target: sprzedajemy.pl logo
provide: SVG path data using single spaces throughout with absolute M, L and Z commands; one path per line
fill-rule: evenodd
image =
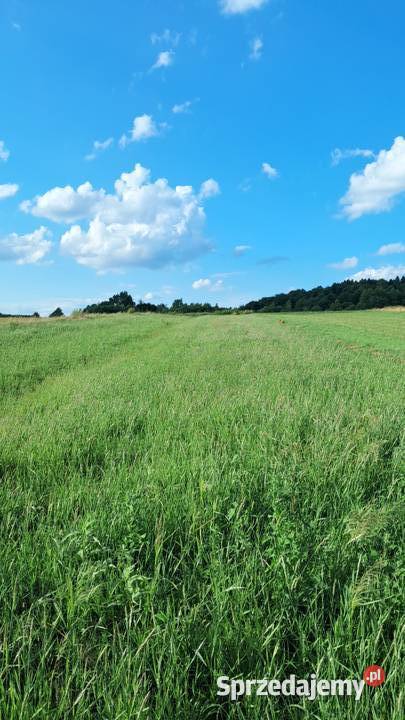
M 241 679 L 231 679 L 227 676 L 222 676 L 217 679 L 217 695 L 224 697 L 229 696 L 232 701 L 236 701 L 246 696 L 261 696 L 274 697 L 285 696 L 304 697 L 312 701 L 318 697 L 341 696 L 339 697 L 354 696 L 356 701 L 360 700 L 366 684 L 372 687 L 376 687 L 383 684 L 385 680 L 385 673 L 382 667 L 375 664 L 364 669 L 363 679 L 321 679 L 313 672 L 308 679 L 299 679 L 294 675 L 281 681 L 276 679 L 247 680 Z

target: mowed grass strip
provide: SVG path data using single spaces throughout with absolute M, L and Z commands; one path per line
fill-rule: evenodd
M 403 517 L 404 437 L 404 315 L 369 311 L 365 313 L 191 317 L 116 316 L 90 319 L 0 324 L 2 395 L 0 441 L 0 557 L 0 718 L 7 720 L 131 720 L 192 720 L 197 718 L 402 720 Z M 383 688 L 366 688 L 359 703 L 350 698 L 322 698 L 314 702 L 292 698 L 246 698 L 237 704 L 216 696 L 217 676 L 284 679 L 292 673 L 303 679 L 313 672 L 324 678 L 357 678 L 374 662 L 383 666 L 388 678 Z

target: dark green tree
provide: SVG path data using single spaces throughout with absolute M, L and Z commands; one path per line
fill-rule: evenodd
M 182 299 L 180 297 L 179 299 L 175 299 L 172 304 L 171 309 L 172 312 L 180 312 L 180 313 L 184 311 L 184 307 L 185 307 Z

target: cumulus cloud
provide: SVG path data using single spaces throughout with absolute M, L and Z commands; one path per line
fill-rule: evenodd
M 251 246 L 249 245 L 238 245 L 234 247 L 234 254 L 239 257 L 245 254 L 250 250 L 251 250 Z
M 219 184 L 216 180 L 211 178 L 202 183 L 200 190 L 199 196 L 201 199 L 205 199 L 219 195 L 221 191 Z
M 145 141 L 151 138 L 159 135 L 159 128 L 153 119 L 153 117 L 145 113 L 144 115 L 135 117 L 133 121 L 133 125 L 131 130 L 129 136 L 125 135 L 122 136 L 119 143 L 122 148 L 133 142 Z
M 209 287 L 211 284 L 211 280 L 207 278 L 202 278 L 198 280 L 197 280 L 192 283 L 192 288 L 197 290 L 205 287 Z
M 161 34 L 153 32 L 150 37 L 152 45 L 157 45 L 163 43 L 176 47 L 179 43 L 181 38 L 181 33 L 175 32 L 168 29 L 165 29 Z
M 349 279 L 358 281 L 365 279 L 382 279 L 387 280 L 394 279 L 398 276 L 400 277 L 405 276 L 405 265 L 394 266 L 390 265 L 391 266 L 384 266 L 379 268 L 375 268 L 369 267 L 352 275 Z
M 354 257 L 349 257 L 339 262 L 331 263 L 327 266 L 333 269 L 340 270 L 344 270 L 353 268 L 357 266 L 359 261 L 357 257 L 353 256 Z
M 196 209 L 193 219 L 180 217 L 177 226 L 168 226 L 156 216 L 151 223 L 105 223 L 98 217 L 91 221 L 87 230 L 83 230 L 80 226 L 75 225 L 61 237 L 61 247 L 63 252 L 74 257 L 79 264 L 91 267 L 100 272 L 122 268 L 129 265 L 153 268 L 163 267 L 172 263 L 181 263 L 198 255 L 207 249 L 207 245 L 202 236 L 202 219 Z M 173 197 L 173 204 L 166 214 L 173 214 L 177 221 L 182 211 Z
M 391 149 L 380 151 L 375 161 L 366 165 L 362 172 L 353 174 L 350 179 L 349 189 L 340 201 L 342 208 L 342 215 L 349 220 L 355 220 L 366 214 L 383 212 L 388 211 L 392 208 L 397 197 L 405 193 L 405 138 L 400 136 L 395 139 Z
M 61 237 L 61 248 L 64 253 L 75 258 L 78 263 L 101 272 L 121 269 L 127 266 L 139 266 L 155 268 L 184 263 L 211 249 L 204 235 L 205 213 L 202 201 L 213 194 L 212 190 L 203 194 L 194 192 L 192 186 L 181 186 L 171 187 L 166 179 L 159 179 L 152 183 L 149 170 L 137 164 L 132 172 L 122 174 L 115 183 L 114 193 L 108 194 L 104 189 L 94 190 L 88 182 L 75 190 L 71 187 L 52 189 L 45 194 L 23 204 L 25 211 L 64 223 L 87 219 L 89 224 L 85 227 L 75 223 Z
M 203 288 L 207 289 L 211 292 L 219 291 L 223 289 L 223 279 L 214 280 L 214 281 L 209 278 L 202 278 L 197 280 L 192 283 L 192 288 L 196 290 L 203 289 Z
M 377 255 L 383 256 L 392 254 L 396 254 L 405 253 L 405 244 L 401 243 L 390 243 L 392 244 L 387 244 L 380 247 L 377 252 Z
M 343 160 L 348 159 L 360 157 L 367 158 L 375 158 L 375 155 L 373 151 L 369 149 L 362 149 L 358 148 L 352 149 L 345 149 L 335 148 L 331 153 L 331 162 L 332 166 L 338 166 Z
M 52 244 L 50 239 L 51 235 L 47 228 L 42 226 L 30 234 L 19 235 L 16 233 L 12 233 L 0 239 L 0 261 L 15 261 L 17 265 L 34 264 L 42 260 L 46 254 L 50 251 Z
M 103 141 L 94 141 L 93 145 L 92 152 L 85 156 L 85 159 L 88 161 L 94 160 L 98 154 L 103 152 L 107 149 L 113 145 L 114 139 L 111 137 Z
M 270 179 L 276 179 L 279 175 L 279 173 L 277 169 L 273 167 L 270 163 L 266 162 L 262 163 L 262 172 Z
M 4 140 L 0 140 L 0 161 L 5 162 L 9 159 L 10 155 L 10 151 L 6 148 Z
M 19 185 L 17 184 L 13 184 L 7 183 L 9 184 L 4 184 L 0 185 L 0 200 L 12 197 L 16 195 L 19 189 Z
M 157 58 L 154 64 L 150 70 L 155 70 L 170 67 L 174 62 L 175 54 L 173 50 L 163 51 L 159 53 Z
M 56 187 L 50 190 L 41 196 L 36 196 L 32 201 L 23 201 L 20 205 L 21 211 L 56 222 L 70 223 L 86 218 L 90 215 L 95 214 L 101 205 L 104 199 L 106 194 L 104 190 L 94 190 L 90 182 L 86 182 L 75 189 L 71 186 L 60 187 Z
M 250 43 L 250 51 L 249 58 L 254 61 L 256 61 L 260 59 L 262 55 L 262 51 L 264 46 L 263 40 L 259 37 L 255 37 Z
M 220 0 L 220 6 L 224 14 L 241 14 L 254 9 L 260 9 L 266 4 L 268 0 Z

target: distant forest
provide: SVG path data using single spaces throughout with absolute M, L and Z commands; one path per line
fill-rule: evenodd
M 219 306 L 208 303 L 186 303 L 181 299 L 174 300 L 170 307 L 164 304 L 155 304 L 140 300 L 136 302 L 128 292 L 124 291 L 114 295 L 107 300 L 89 305 L 79 312 L 91 314 L 110 314 L 126 312 L 180 313 L 217 313 L 228 314 L 238 312 L 265 312 L 273 313 L 284 312 L 361 310 L 394 306 L 405 306 L 405 275 L 388 281 L 367 279 L 358 281 L 349 280 L 326 287 L 319 286 L 310 290 L 299 289 L 251 301 L 237 308 Z M 50 317 L 60 317 L 64 315 L 60 307 L 51 312 Z M 0 313 L 0 318 L 25 317 L 39 317 L 38 313 L 28 316 L 5 315 Z
M 11 318 L 9 319 L 16 318 L 28 319 L 31 318 L 39 318 L 40 316 L 38 312 L 34 312 L 33 314 L 29 315 L 20 315 L 6 314 L 0 313 L 0 318 Z
M 384 280 L 363 280 L 357 281 L 349 280 L 326 287 L 319 286 L 307 291 L 300 289 L 247 303 L 241 309 L 257 312 L 279 312 L 320 311 L 361 310 L 391 306 L 405 306 L 405 276 L 388 281 Z
M 175 299 L 170 308 L 163 304 L 156 304 L 140 301 L 136 303 L 128 292 L 122 292 L 113 296 L 108 300 L 87 306 L 82 312 L 87 313 L 151 312 L 164 313 L 227 313 L 248 311 L 253 312 L 284 312 L 360 310 L 393 306 L 405 306 L 405 277 L 390 280 L 362 280 L 358 281 L 348 280 L 324 288 L 320 286 L 310 290 L 299 289 L 252 301 L 237 308 L 222 307 L 208 303 L 184 303 L 182 299 Z

